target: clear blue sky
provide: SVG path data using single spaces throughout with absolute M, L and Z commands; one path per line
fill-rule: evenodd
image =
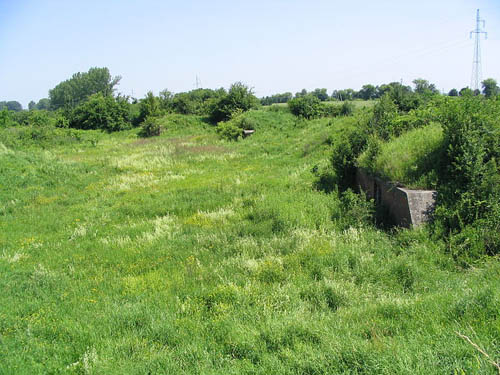
M 473 49 L 469 33 L 475 26 L 475 12 L 478 7 L 485 21 L 489 39 L 482 42 L 483 78 L 492 77 L 500 81 L 500 2 L 496 0 L 397 0 L 352 0 L 348 1 L 320 0 L 211 0 L 158 1 L 146 0 L 73 0 L 58 1 L 0 0 L 0 100 L 19 100 L 25 108 L 30 100 L 36 101 L 48 95 L 48 90 L 77 71 L 87 71 L 91 66 L 108 67 L 113 75 L 123 76 L 117 91 L 142 98 L 149 89 L 156 93 L 166 88 L 174 92 L 192 90 L 198 74 L 204 88 L 228 87 L 232 82 L 241 81 L 252 87 L 258 96 L 287 91 L 295 92 L 302 89 L 327 88 L 329 93 L 334 89 L 347 88 L 359 89 L 365 83 L 378 84 L 402 80 L 406 85 L 416 78 L 426 78 L 445 91 L 470 85 Z

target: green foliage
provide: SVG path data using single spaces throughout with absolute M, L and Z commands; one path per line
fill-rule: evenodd
M 315 90 L 310 93 L 310 95 L 311 95 L 319 99 L 319 100 L 323 102 L 329 100 L 329 96 L 326 88 L 316 88 Z
M 371 174 L 410 188 L 421 189 L 433 189 L 437 188 L 438 178 L 436 167 L 441 163 L 444 150 L 443 128 L 437 123 L 433 123 L 424 127 L 413 129 L 396 138 L 392 139 L 388 142 L 379 142 L 373 140 L 374 144 L 370 145 L 358 159 L 359 166 L 365 169 Z
M 0 110 L 2 110 L 6 109 L 12 111 L 18 112 L 23 110 L 22 106 L 19 102 L 15 101 L 1 101 L 0 104 Z
M 177 113 L 182 114 L 205 115 L 209 115 L 212 103 L 226 95 L 225 90 L 221 89 L 217 90 L 205 89 L 197 89 L 189 92 L 175 94 L 171 99 L 169 109 Z
M 335 184 L 341 192 L 342 191 L 355 186 L 355 182 L 358 156 L 364 151 L 367 146 L 369 137 L 367 131 L 361 127 L 341 133 L 338 138 L 334 140 L 330 162 L 335 173 Z
M 500 89 L 497 84 L 496 80 L 492 79 L 493 78 L 489 78 L 482 81 L 483 94 L 487 97 L 489 98 L 495 96 L 500 93 Z
M 377 91 L 376 87 L 370 84 L 365 84 L 367 85 L 363 85 L 362 89 L 358 92 L 357 96 L 362 99 L 365 100 L 371 100 L 376 98 L 377 96 Z
M 444 130 L 444 147 L 446 151 L 439 171 L 440 181 L 438 201 L 438 207 L 436 211 L 437 228 L 444 234 L 462 232 L 458 238 L 469 238 L 467 234 L 479 233 L 480 228 L 496 228 L 498 224 L 498 201 L 500 197 L 500 178 L 496 160 L 500 159 L 500 100 L 486 100 L 480 97 L 466 97 L 459 101 L 453 101 L 444 106 L 440 117 Z M 469 252 L 462 251 L 459 253 L 480 253 L 497 254 L 499 247 L 487 245 L 486 241 L 496 244 L 498 239 L 482 240 L 478 234 L 468 241 L 475 248 Z
M 210 114 L 209 115 L 211 120 L 215 123 L 222 121 L 226 121 L 232 118 L 234 114 L 240 111 L 244 112 L 258 107 L 260 103 L 249 87 L 240 82 L 232 84 L 227 94 L 223 95 L 211 102 Z
M 232 118 L 228 121 L 223 122 L 219 122 L 216 129 L 221 138 L 228 140 L 236 140 L 243 135 L 243 130 L 255 130 L 256 123 L 252 118 L 247 116 L 240 111 L 234 113 Z
M 352 89 L 345 89 L 343 90 L 333 90 L 331 97 L 332 99 L 342 101 L 350 101 L 356 98 L 356 92 Z
M 293 96 L 294 95 L 290 92 L 285 92 L 287 93 L 280 94 L 276 94 L 271 96 L 267 96 L 261 99 L 261 104 L 266 106 L 269 105 L 280 103 L 286 103 L 291 100 L 292 100 Z
M 340 108 L 340 115 L 345 116 L 349 116 L 353 114 L 355 109 L 355 107 L 353 103 L 349 101 L 344 101 L 344 102 Z
M 373 126 L 375 134 L 382 138 L 386 140 L 390 138 L 390 136 L 396 132 L 394 121 L 398 115 L 398 107 L 389 94 L 385 94 L 374 107 Z
M 332 218 L 337 221 L 339 225 L 343 230 L 354 227 L 355 228 L 360 228 L 369 226 L 374 224 L 375 214 L 375 204 L 373 200 L 368 200 L 362 191 L 359 195 L 349 188 L 339 195 L 340 203 L 338 211 L 333 213 Z
M 148 117 L 142 122 L 141 127 L 141 129 L 139 133 L 140 136 L 145 137 L 149 137 L 158 136 L 161 134 L 162 128 L 157 118 L 155 117 Z
M 144 98 L 140 100 L 139 105 L 139 113 L 138 117 L 134 119 L 134 124 L 137 125 L 142 123 L 148 118 L 158 117 L 164 114 L 161 103 L 160 99 L 153 94 L 153 92 L 149 91 Z
M 320 117 L 323 114 L 321 102 L 316 96 L 311 95 L 307 95 L 294 98 L 288 102 L 288 106 L 292 114 L 305 119 L 312 119 Z
M 36 103 L 33 101 L 32 100 L 29 104 L 29 110 L 50 110 L 50 99 L 46 98 L 42 98 Z
M 422 95 L 429 95 L 438 94 L 439 92 L 435 86 L 435 85 L 430 83 L 426 80 L 421 78 L 419 78 L 412 81 L 415 86 L 415 93 Z
M 73 128 L 82 129 L 98 129 L 110 132 L 122 130 L 130 128 L 128 103 L 124 100 L 116 99 L 110 95 L 106 96 L 99 93 L 93 95 L 85 102 L 81 104 L 72 111 L 69 121 L 69 126 Z
M 92 95 L 99 93 L 105 96 L 112 96 L 114 88 L 119 82 L 121 78 L 120 76 L 112 77 L 107 67 L 101 68 L 90 68 L 88 72 L 80 72 L 76 73 L 69 79 L 60 83 L 49 91 L 50 109 L 72 109 L 84 102 Z
M 213 129 L 198 116 L 171 114 L 159 120 L 168 122 L 169 132 L 160 138 L 136 139 L 136 130 L 103 134 L 95 146 L 83 141 L 54 144 L 48 150 L 0 145 L 0 330 L 1 334 L 0 373 L 39 373 L 332 374 L 490 374 L 495 369 L 469 344 L 456 335 L 456 331 L 466 335 L 493 358 L 498 358 L 498 325 L 500 301 L 499 261 L 484 262 L 472 270 L 459 270 L 440 240 L 430 240 L 425 230 L 385 232 L 373 228 L 363 201 L 349 192 L 341 197 L 309 189 L 314 177 L 309 170 L 323 161 L 328 150 L 326 143 L 304 155 L 300 150 L 327 133 L 335 144 L 336 135 L 365 124 L 356 116 L 302 121 L 289 113 L 257 110 L 244 115 L 254 121 L 259 133 L 241 143 L 220 142 Z M 102 132 L 55 128 L 57 132 L 85 136 Z M 28 126 L 0 130 L 0 134 L 24 131 Z
M 13 123 L 10 116 L 9 111 L 7 108 L 5 108 L 0 111 L 0 128 L 5 128 L 13 125 Z

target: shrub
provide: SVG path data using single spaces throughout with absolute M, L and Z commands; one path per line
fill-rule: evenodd
M 242 111 L 238 111 L 233 114 L 233 118 L 228 121 L 219 123 L 216 130 L 222 138 L 229 140 L 237 140 L 243 134 L 243 130 L 254 130 L 256 125 L 255 121 L 252 119 L 247 117 L 240 112 Z
M 12 126 L 15 124 L 12 120 L 8 110 L 5 108 L 0 111 L 0 128 L 5 128 L 11 126 Z
M 475 258 L 485 254 L 496 254 L 500 252 L 498 231 L 500 211 L 498 204 L 500 197 L 500 175 L 497 163 L 500 157 L 500 101 L 469 96 L 456 100 L 448 101 L 441 111 L 440 118 L 444 131 L 444 153 L 442 163 L 438 166 L 439 176 L 438 199 L 435 215 L 434 232 L 440 236 L 448 237 L 455 250 L 451 250 L 461 259 L 466 255 Z M 493 233 L 485 237 L 485 228 Z
M 288 102 L 288 106 L 292 114 L 306 119 L 310 119 L 317 118 L 321 116 L 323 112 L 321 101 L 316 97 L 311 95 L 307 95 L 302 97 L 297 97 L 293 99 Z
M 374 114 L 372 124 L 374 133 L 383 139 L 387 140 L 396 132 L 394 128 L 394 121 L 398 115 L 398 107 L 388 94 L 385 94 L 374 107 Z
M 154 95 L 150 90 L 144 99 L 141 99 L 139 103 L 139 113 L 138 117 L 134 121 L 135 125 L 139 124 L 146 120 L 146 118 L 151 117 L 156 117 L 160 116 L 163 112 L 161 108 L 160 102 L 159 98 Z
M 85 102 L 74 109 L 71 114 L 69 124 L 71 128 L 86 129 L 101 129 L 109 132 L 122 130 L 129 127 L 129 113 L 128 102 L 117 100 L 111 96 L 105 96 L 99 93 L 92 96 Z
M 348 116 L 353 114 L 354 110 L 354 105 L 353 103 L 349 101 L 345 101 L 342 105 L 340 109 L 340 115 L 344 116 Z
M 235 113 L 248 111 L 253 108 L 258 108 L 260 102 L 254 95 L 251 89 L 242 83 L 240 81 L 236 83 L 232 84 L 227 94 L 222 96 L 211 103 L 211 107 L 209 111 L 211 120 L 216 123 L 223 121 L 227 121 L 233 117 Z
M 141 130 L 139 133 L 140 136 L 145 137 L 159 136 L 161 134 L 162 128 L 157 118 L 153 117 L 147 117 L 143 122 L 141 126 Z
M 340 115 L 342 111 L 342 107 L 343 106 L 330 103 L 321 103 L 321 108 L 320 117 L 336 117 Z
M 340 194 L 340 206 L 338 211 L 332 215 L 332 219 L 336 220 L 342 229 L 347 229 L 350 227 L 363 227 L 374 224 L 375 220 L 375 204 L 373 200 L 374 199 L 368 200 L 363 192 L 360 194 L 356 194 L 352 189 L 348 189 Z
M 220 137 L 227 140 L 236 140 L 240 137 L 242 136 L 242 129 L 237 126 L 237 125 L 230 121 L 226 122 L 220 122 L 218 125 L 216 130 Z
M 187 92 L 176 94 L 170 98 L 169 104 L 169 109 L 176 113 L 183 114 L 209 115 L 210 113 L 211 104 L 215 101 L 226 95 L 225 90 L 221 89 L 217 90 L 205 89 L 198 89 Z M 165 103 L 164 99 L 161 103 Z
M 368 139 L 368 133 L 362 128 L 357 128 L 355 129 L 341 134 L 334 144 L 333 147 L 331 159 L 331 164 L 335 173 L 335 181 L 339 190 L 343 191 L 350 187 L 355 187 L 355 180 L 358 156 L 363 152 L 367 145 Z

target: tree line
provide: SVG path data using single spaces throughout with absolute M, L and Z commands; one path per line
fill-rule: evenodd
M 277 94 L 261 98 L 262 105 L 268 105 L 280 103 L 286 103 L 293 99 L 308 96 L 315 97 L 321 101 L 350 101 L 358 99 L 361 100 L 373 100 L 378 99 L 391 90 L 398 89 L 409 92 L 414 92 L 420 94 L 439 94 L 439 91 L 434 84 L 422 78 L 419 78 L 412 81 L 414 87 L 408 86 L 398 82 L 393 82 L 376 86 L 371 84 L 363 85 L 359 91 L 350 88 L 346 89 L 335 89 L 329 95 L 326 88 L 317 88 L 309 92 L 305 88 L 294 95 L 290 92 Z M 454 88 L 447 93 L 448 96 L 465 96 L 470 94 L 477 95 L 482 94 L 489 97 L 499 94 L 500 90 L 495 79 L 489 78 L 482 81 L 482 91 L 478 90 L 474 91 L 467 87 L 458 90 Z
M 268 96 L 258 99 L 250 88 L 240 82 L 235 83 L 227 90 L 223 88 L 215 89 L 201 88 L 187 92 L 173 93 L 168 90 L 162 90 L 158 96 L 149 91 L 144 98 L 138 99 L 114 93 L 122 77 L 111 75 L 107 67 L 94 67 L 85 72 L 78 72 L 48 91 L 48 98 L 42 98 L 37 102 L 31 101 L 28 106 L 29 111 L 24 111 L 21 104 L 16 101 L 0 101 L 1 121 L 0 126 L 10 123 L 29 124 L 45 116 L 58 126 L 85 129 L 101 129 L 109 131 L 121 130 L 142 124 L 149 118 L 155 118 L 167 113 L 190 114 L 204 116 L 213 123 L 229 120 L 236 113 L 260 106 L 278 103 L 290 103 L 289 108 L 298 115 L 306 117 L 314 117 L 351 111 L 349 107 L 341 108 L 318 106 L 318 102 L 335 101 L 370 100 L 379 99 L 390 93 L 393 101 L 403 108 L 415 107 L 415 102 L 426 96 L 440 95 L 435 85 L 422 78 L 413 80 L 413 87 L 394 82 L 377 86 L 369 84 L 363 85 L 359 92 L 352 89 L 334 90 L 329 94 L 326 88 L 318 88 L 309 92 L 305 89 L 293 94 L 289 92 Z M 482 82 L 482 94 L 488 97 L 498 95 L 500 90 L 495 80 L 490 78 Z M 479 95 L 481 92 L 474 92 L 468 88 L 463 88 L 459 91 L 453 88 L 448 94 L 450 96 Z M 33 111 L 45 111 L 45 114 L 29 114 Z

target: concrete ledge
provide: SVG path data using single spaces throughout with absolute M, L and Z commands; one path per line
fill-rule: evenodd
M 369 198 L 374 199 L 376 204 L 385 208 L 394 221 L 396 225 L 404 227 L 416 227 L 428 221 L 434 208 L 437 192 L 433 190 L 413 190 L 400 187 L 376 177 L 375 178 L 359 167 L 356 174 L 356 183 L 366 194 Z

